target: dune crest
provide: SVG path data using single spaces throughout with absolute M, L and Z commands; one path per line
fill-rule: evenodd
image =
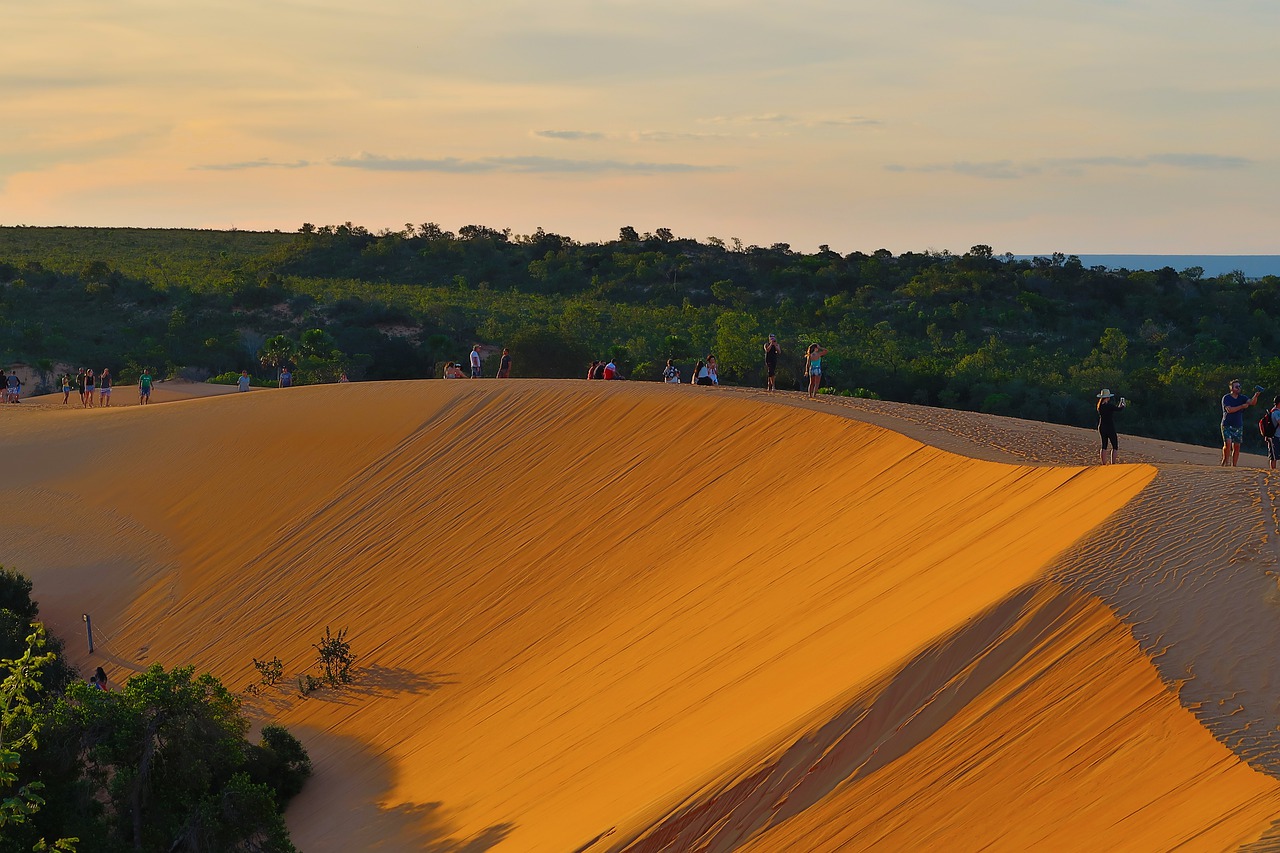
M 1059 842 L 1071 831 L 1105 839 L 1255 839 L 1280 808 L 1275 781 L 1247 767 L 1177 703 L 1099 585 L 1076 575 L 1092 531 L 1149 487 L 1156 467 L 1050 467 L 979 461 L 823 410 L 653 383 L 495 382 L 374 383 L 253 393 L 73 417 L 53 409 L 27 412 L 0 427 L 22 464 L 0 495 L 6 518 L 23 531 L 6 561 L 32 574 L 42 609 L 75 651 L 86 609 L 100 628 L 100 654 L 120 676 L 151 661 L 197 664 L 240 689 L 255 680 L 249 659 L 279 654 L 291 676 L 307 668 L 323 627 L 347 627 L 365 677 L 349 692 L 301 699 L 284 687 L 257 700 L 254 713 L 297 727 L 319 771 L 288 815 L 300 849 L 636 850 L 856 848 L 915 837 L 948 844 L 984 836 L 998 846 Z M 120 532 L 104 551 L 65 533 L 64 511 L 93 528 Z M 106 477 L 75 462 L 86 457 L 138 462 L 129 474 Z

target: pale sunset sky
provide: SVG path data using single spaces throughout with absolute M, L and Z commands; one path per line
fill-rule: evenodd
M 1280 254 L 1280 4 L 1272 0 L 1062 0 L 1052 3 L 1008 0 L 863 2 L 720 0 L 473 0 L 467 3 L 189 0 L 1 0 L 5 49 L 0 55 L 0 224 L 270 229 L 353 222 L 375 230 L 433 221 L 452 231 L 470 223 L 527 234 L 539 227 L 583 241 L 614 239 L 622 226 L 765 245 L 786 241 L 799 251 L 962 250 L 983 242 L 998 252 Z

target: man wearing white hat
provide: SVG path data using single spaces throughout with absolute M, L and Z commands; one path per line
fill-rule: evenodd
M 1114 422 L 1114 414 L 1124 409 L 1126 404 L 1125 398 L 1120 398 L 1118 403 L 1112 403 L 1113 395 L 1110 390 L 1104 388 L 1097 396 L 1097 406 L 1099 417 L 1098 428 L 1101 438 L 1101 448 L 1100 452 L 1101 464 L 1108 464 L 1108 443 L 1111 447 L 1110 454 L 1110 464 L 1118 464 L 1118 435 Z

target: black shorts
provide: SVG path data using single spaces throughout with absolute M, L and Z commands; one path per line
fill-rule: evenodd
M 766 370 L 768 378 L 774 378 L 776 373 L 777 364 L 776 361 L 766 361 Z

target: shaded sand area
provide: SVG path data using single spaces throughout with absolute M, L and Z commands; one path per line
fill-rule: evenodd
M 199 397 L 159 405 L 73 413 L 46 399 L 3 410 L 0 432 L 12 463 L 0 491 L 7 535 L 0 561 L 32 575 L 42 611 L 84 668 L 103 663 L 115 683 L 151 662 L 196 664 L 240 690 L 257 681 L 250 659 L 280 656 L 291 676 L 309 667 L 324 626 L 346 627 L 361 670 L 354 688 L 301 698 L 290 683 L 248 699 L 254 719 L 288 724 L 310 749 L 318 773 L 288 813 L 296 844 L 305 851 L 513 851 L 945 849 L 1267 849 L 1280 808 L 1280 682 L 1268 674 L 1280 637 L 1278 505 L 1271 473 L 1182 464 L 1206 451 L 1147 442 L 1138 453 L 1150 464 L 1087 468 L 1088 432 L 889 404 L 627 383 L 518 381 L 369 383 Z M 82 612 L 92 613 L 98 654 L 84 653 Z

